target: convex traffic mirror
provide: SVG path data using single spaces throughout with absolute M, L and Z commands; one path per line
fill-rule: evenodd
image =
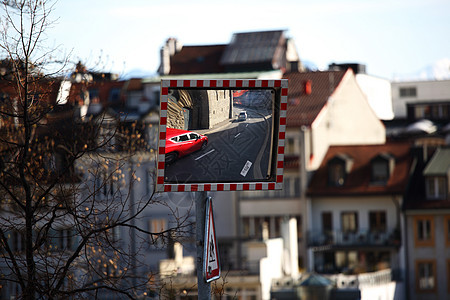
M 281 188 L 283 170 L 284 148 L 284 137 L 286 121 L 287 80 L 161 80 L 160 137 L 159 141 L 157 191 L 244 190 L 265 190 Z

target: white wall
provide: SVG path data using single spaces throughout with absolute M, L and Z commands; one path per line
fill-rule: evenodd
M 265 199 L 259 200 L 257 202 L 249 200 L 250 201 L 240 201 L 240 213 L 241 217 L 246 216 L 276 216 L 295 215 L 301 213 L 301 202 L 297 199 L 292 199 L 288 200 L 282 199 Z
M 363 92 L 367 98 L 369 103 L 371 107 L 374 111 L 379 119 L 384 120 L 389 120 L 393 119 L 394 115 L 392 105 L 392 101 L 391 84 L 388 80 L 364 74 L 357 74 L 356 79 Z
M 450 101 L 450 80 L 443 80 L 441 81 L 422 81 L 400 82 L 392 82 L 392 97 L 394 114 L 395 118 L 407 118 L 407 103 L 428 102 L 435 102 Z M 400 89 L 405 87 L 416 87 L 417 93 L 417 97 L 400 97 Z
M 217 192 L 209 194 L 213 200 L 214 220 L 215 224 L 216 236 L 217 238 L 224 237 L 234 237 L 238 236 L 237 231 L 236 206 L 237 201 L 237 197 L 236 192 Z
M 378 118 L 373 110 L 370 106 L 367 99 L 359 87 L 353 74 L 348 71 L 342 80 L 342 82 L 331 96 L 328 105 L 329 107 L 327 116 L 324 120 L 328 127 L 330 145 L 370 144 L 381 144 L 385 142 L 385 128 L 383 124 Z
M 312 143 L 314 158 L 310 163 L 307 170 L 314 170 L 318 168 L 329 146 L 334 145 L 380 144 L 385 143 L 386 137 L 386 131 L 384 126 L 370 106 L 367 99 L 356 81 L 355 77 L 351 71 L 348 71 L 335 91 L 331 96 L 327 103 L 312 125 Z M 311 143 L 311 141 L 305 141 L 305 149 Z
M 270 300 L 270 292 L 272 280 L 278 278 L 282 278 L 283 274 L 283 241 L 280 237 L 276 239 L 271 239 L 266 241 L 267 253 L 267 257 L 260 259 L 260 277 L 262 296 L 263 300 Z
M 332 212 L 333 229 L 337 230 L 341 230 L 341 212 L 348 211 L 358 211 L 358 227 L 361 229 L 369 229 L 369 211 L 386 211 L 387 231 L 391 230 L 395 228 L 397 220 L 397 213 L 396 208 L 390 196 L 375 196 L 369 197 L 344 197 L 340 198 L 332 197 L 328 198 L 324 197 L 316 197 L 311 202 L 311 219 L 312 226 L 311 230 L 322 230 L 321 217 L 322 212 Z

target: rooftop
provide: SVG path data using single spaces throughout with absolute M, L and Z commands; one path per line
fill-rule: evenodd
M 310 126 L 314 121 L 327 102 L 329 98 L 335 90 L 342 80 L 346 71 L 322 71 L 320 72 L 296 72 L 285 74 L 283 78 L 289 80 L 287 119 L 287 126 L 292 127 Z M 309 92 L 308 90 L 307 85 L 309 85 Z
M 406 142 L 393 142 L 380 145 L 361 145 L 339 146 L 331 146 L 328 151 L 319 168 L 312 177 L 307 194 L 315 196 L 333 196 L 356 195 L 398 194 L 403 194 L 407 187 L 412 160 L 410 153 L 410 144 Z M 328 178 L 328 162 L 336 157 L 344 154 L 352 159 L 352 164 L 350 169 L 346 175 L 343 186 L 335 186 L 329 185 Z M 387 153 L 394 158 L 395 164 L 392 172 L 388 180 L 384 185 L 371 183 L 371 163 L 374 158 L 385 155 Z

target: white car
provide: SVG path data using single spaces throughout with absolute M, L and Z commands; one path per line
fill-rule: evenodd
M 245 111 L 241 111 L 238 116 L 238 121 L 245 121 L 247 118 L 247 112 Z

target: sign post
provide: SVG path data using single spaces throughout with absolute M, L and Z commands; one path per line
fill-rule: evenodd
M 196 241 L 197 259 L 196 263 L 197 273 L 198 299 L 201 300 L 207 300 L 211 299 L 211 288 L 210 283 L 206 281 L 202 271 L 204 266 L 203 261 L 204 252 L 205 236 L 205 218 L 206 204 L 207 192 L 198 192 L 195 198 L 196 222 Z

